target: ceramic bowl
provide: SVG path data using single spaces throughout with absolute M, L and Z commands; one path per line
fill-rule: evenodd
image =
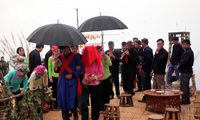
M 155 89 L 150 89 L 151 92 L 155 92 Z
M 172 91 L 174 94 L 178 94 L 179 92 L 179 90 L 172 90 Z

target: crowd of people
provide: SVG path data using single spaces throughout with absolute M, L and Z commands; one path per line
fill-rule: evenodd
M 2 71 L 4 76 L 5 81 L 9 83 L 8 85 L 13 87 L 8 93 L 15 95 L 24 91 L 29 87 L 31 89 L 37 88 L 41 84 L 48 86 L 52 86 L 53 92 L 53 97 L 56 98 L 56 102 L 55 107 L 62 110 L 62 118 L 65 120 L 69 120 L 69 117 L 73 114 L 75 120 L 78 120 L 78 112 L 77 108 L 79 108 L 83 120 L 89 120 L 89 98 L 91 98 L 91 116 L 93 120 L 98 120 L 100 114 L 104 109 L 104 104 L 109 103 L 111 99 L 114 99 L 113 83 L 114 84 L 116 97 L 120 100 L 119 79 L 119 71 L 121 71 L 121 84 L 123 87 L 124 93 L 135 95 L 135 92 L 151 89 L 151 80 L 153 75 L 153 89 L 160 89 L 162 85 L 165 86 L 165 82 L 164 78 L 165 76 L 168 57 L 168 53 L 164 48 L 164 39 L 157 39 L 157 48 L 154 54 L 152 49 L 148 44 L 149 42 L 147 38 L 143 38 L 140 42 L 137 37 L 132 40 L 127 42 L 122 42 L 122 49 L 114 49 L 114 41 L 109 41 L 108 44 L 109 50 L 105 51 L 102 46 L 87 46 L 82 51 L 82 55 L 78 53 L 78 46 L 50 46 L 50 50 L 45 54 L 45 66 L 41 65 L 40 51 L 41 52 L 45 46 L 37 44 L 36 49 L 29 53 L 29 62 L 22 47 L 17 48 L 17 53 L 13 52 L 10 60 L 10 64 L 13 68 L 8 73 L 8 69 Z M 189 81 L 193 73 L 192 68 L 194 60 L 194 55 L 192 50 L 190 47 L 190 41 L 186 39 L 182 41 L 182 46 L 179 42 L 178 36 L 171 39 L 174 45 L 168 69 L 167 83 L 166 86 L 169 86 L 172 82 L 172 74 L 175 70 L 176 76 L 176 80 L 180 80 L 180 85 L 183 92 L 181 104 L 190 104 L 190 100 Z M 144 95 L 142 99 L 138 102 L 146 102 L 146 96 Z M 3 56 L 1 59 L 2 64 L 7 64 L 3 62 Z M 136 82 L 138 90 L 134 91 L 136 87 Z M 18 101 L 22 98 L 18 98 Z

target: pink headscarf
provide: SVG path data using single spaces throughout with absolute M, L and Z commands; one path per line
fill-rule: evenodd
M 41 65 L 38 65 L 35 69 L 34 67 L 34 71 L 36 72 L 36 75 L 38 73 L 43 74 L 45 71 L 46 67 Z
M 58 49 L 58 46 L 53 46 L 51 47 L 52 51 L 53 51 L 57 49 L 59 50 L 57 51 L 61 51 Z M 54 54 L 52 52 L 52 58 L 53 58 L 51 62 L 52 64 L 55 58 Z

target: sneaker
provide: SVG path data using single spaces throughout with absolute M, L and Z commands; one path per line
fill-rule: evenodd
M 129 92 L 124 91 L 120 94 L 127 94 Z
M 110 100 L 114 98 L 113 95 L 110 95 Z
M 146 102 L 146 100 L 145 100 L 141 99 L 143 100 L 138 100 L 138 102 Z
M 120 95 L 117 95 L 117 98 L 120 99 L 121 98 Z

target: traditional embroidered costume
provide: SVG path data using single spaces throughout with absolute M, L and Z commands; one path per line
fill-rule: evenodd
M 82 98 L 83 100 L 81 114 L 82 112 L 82 120 L 88 120 L 89 118 L 88 106 L 89 104 L 89 94 L 91 94 L 91 99 L 92 115 L 92 120 L 98 120 L 99 116 L 100 100 L 100 92 L 101 92 L 99 83 L 101 82 L 99 81 L 104 75 L 104 71 L 103 66 L 101 62 L 102 58 L 94 46 L 89 46 L 87 47 L 86 47 L 83 53 L 82 58 L 81 60 L 84 66 L 85 73 L 83 78 L 82 85 Z M 87 78 L 92 77 L 96 78 L 94 80 L 89 82 Z
M 41 65 L 42 66 L 37 66 L 32 73 L 29 79 L 30 84 L 29 87 L 31 91 L 34 87 L 36 89 L 38 87 L 42 84 L 44 84 L 46 87 L 48 84 L 48 79 L 46 67 Z M 39 74 L 43 74 L 43 76 L 39 77 L 37 74 L 39 73 Z
M 82 72 L 83 70 L 83 66 L 79 57 L 73 53 L 70 52 L 68 55 L 64 55 L 63 53 L 59 56 L 57 57 L 61 60 L 62 64 L 55 72 L 59 72 L 58 84 L 57 89 L 57 104 L 59 109 L 62 109 L 62 115 L 63 119 L 69 119 L 69 111 L 70 109 L 73 113 L 75 112 L 73 112 L 76 107 L 75 104 L 77 89 L 77 79 Z M 65 76 L 71 74 L 72 76 L 72 78 L 70 79 L 66 79 Z M 80 66 L 81 67 L 80 69 L 76 69 L 76 66 Z

